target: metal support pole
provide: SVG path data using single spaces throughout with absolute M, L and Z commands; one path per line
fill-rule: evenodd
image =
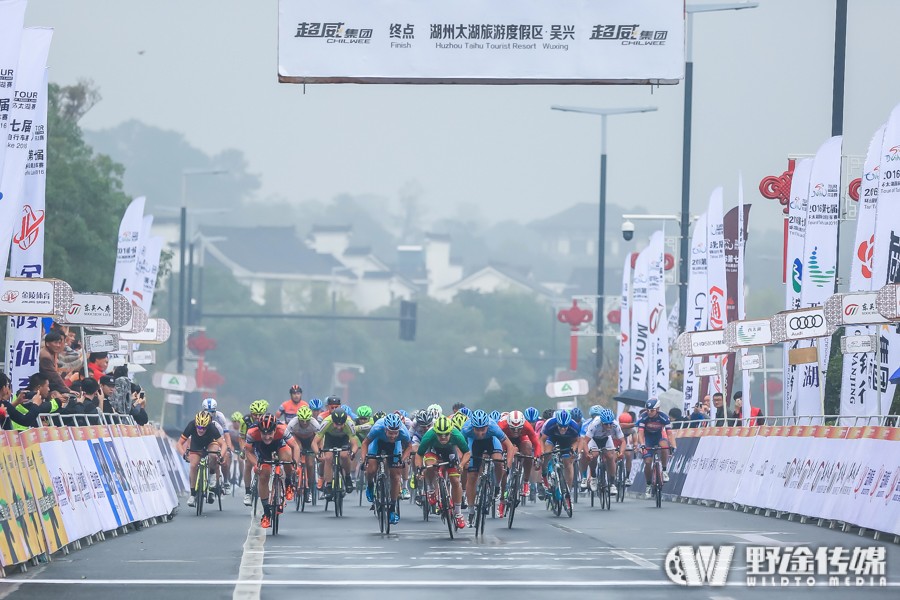
M 177 356 L 177 372 L 182 375 L 184 371 L 184 349 L 183 344 L 185 329 L 185 317 L 186 275 L 185 271 L 186 239 L 186 229 L 187 211 L 183 203 L 180 212 L 179 281 L 178 320 L 178 336 L 176 340 Z
M 846 41 L 848 4 L 846 0 L 836 0 L 835 47 L 834 51 L 832 127 L 831 136 L 842 135 L 844 105 L 844 91 L 845 69 Z
M 606 171 L 607 157 L 605 148 L 606 126 L 606 117 L 604 114 L 602 121 L 603 150 L 601 156 L 599 210 L 598 255 L 597 305 L 595 315 L 595 324 L 597 333 L 596 352 L 596 367 L 595 380 L 599 383 L 603 366 L 603 322 L 604 298 L 605 288 L 604 284 L 605 266 L 605 235 L 606 213 Z
M 680 224 L 680 230 L 679 293 L 679 329 L 686 332 L 687 298 L 688 270 L 690 257 L 689 252 L 690 200 L 691 148 L 692 118 L 692 83 L 693 63 L 689 59 L 685 66 L 685 91 L 683 125 L 683 141 L 682 190 Z

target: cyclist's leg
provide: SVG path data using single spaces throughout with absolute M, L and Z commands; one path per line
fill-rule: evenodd
M 607 440 L 605 448 L 605 452 L 603 452 L 603 459 L 605 462 L 609 482 L 614 482 L 616 478 L 616 452 L 615 443 L 611 435 Z
M 495 479 L 495 488 L 493 492 L 496 497 L 500 492 L 500 485 L 501 483 L 505 485 L 504 468 L 505 462 L 503 461 L 502 446 L 500 442 L 497 438 L 492 438 L 493 451 L 491 457 L 495 462 L 493 463 Z
M 331 490 L 331 486 L 333 478 L 333 462 L 334 458 L 332 452 L 325 452 L 323 459 L 321 462 L 323 466 L 324 480 L 324 488 L 327 494 Z
M 352 474 L 352 463 L 351 463 L 349 450 L 344 449 L 341 453 L 341 465 L 343 469 L 343 479 L 345 487 L 348 491 L 352 488 L 353 481 Z
M 271 471 L 271 465 L 260 465 L 260 469 L 258 475 L 258 495 L 263 507 L 263 515 L 271 517 L 271 508 L 269 504 L 269 498 Z
M 474 518 L 475 510 L 475 497 L 477 484 L 477 480 L 481 464 L 481 455 L 475 452 L 477 442 L 473 444 L 473 448 L 466 475 L 466 487 L 465 492 L 469 511 L 470 519 Z
M 201 457 L 200 453 L 195 451 L 190 451 L 188 457 L 190 467 L 189 468 L 189 475 L 190 491 L 192 496 L 196 491 L 197 473 L 199 469 L 198 468 Z
M 523 482 L 528 482 L 531 476 L 533 461 L 534 448 L 530 440 L 526 439 L 522 441 L 519 452 L 526 457 L 522 459 L 523 469 Z

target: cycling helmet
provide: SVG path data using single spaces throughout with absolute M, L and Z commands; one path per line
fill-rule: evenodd
M 415 422 L 417 427 L 424 428 L 430 427 L 435 420 L 432 415 L 429 411 L 421 411 L 416 417 Z
M 211 413 L 217 412 L 217 401 L 213 398 L 210 397 L 203 400 L 202 407 L 204 411 Z
M 471 413 L 472 411 L 467 407 L 464 406 L 459 409 L 458 413 L 465 415 L 467 418 Z
M 554 412 L 553 409 L 546 409 L 542 412 L 542 416 L 541 414 L 543 420 L 548 420 L 554 416 Z
M 507 424 L 510 429 L 518 430 L 524 427 L 526 421 L 525 417 L 521 412 L 517 411 L 513 411 L 508 414 L 507 418 Z
M 408 418 L 409 413 L 406 410 L 400 409 L 394 412 L 398 413 L 397 414 L 404 418 Z
M 310 408 L 306 406 L 299 407 L 296 417 L 301 421 L 310 421 L 313 417 L 312 412 Z
M 269 405 L 267 401 L 263 399 L 260 399 L 255 401 L 250 404 L 250 413 L 260 415 L 266 413 Z
M 323 410 L 324 406 L 322 400 L 318 398 L 312 398 L 308 403 L 310 410 L 315 411 L 319 411 Z
M 339 407 L 334 410 L 330 415 L 332 423 L 338 425 L 342 425 L 346 423 L 347 417 L 347 413 L 343 409 Z
M 453 423 L 449 417 L 442 416 L 435 422 L 434 426 L 434 430 L 435 434 L 440 435 L 446 435 L 451 433 L 454 427 Z
M 659 409 L 659 400 L 657 399 L 649 399 L 646 403 L 646 408 L 649 410 L 655 409 Z
M 336 396 L 328 396 L 325 401 L 326 405 L 331 406 L 338 406 L 342 403 L 341 402 L 340 398 Z
M 274 415 L 270 413 L 265 413 L 262 417 L 258 422 L 258 427 L 260 432 L 265 434 L 269 433 L 273 433 L 276 429 L 277 425 L 277 421 Z
M 194 422 L 197 428 L 205 428 L 209 426 L 211 421 L 211 416 L 206 411 L 201 411 L 195 415 Z
M 600 416 L 601 413 L 603 409 L 603 407 L 599 405 L 594 405 L 590 407 L 589 414 L 591 417 L 595 417 Z
M 615 420 L 615 415 L 610 409 L 602 408 L 599 415 L 601 422 L 605 424 L 612 424 Z
M 578 421 L 583 420 L 584 415 L 580 408 L 576 407 L 570 410 L 569 413 L 573 420 Z
M 432 412 L 436 419 L 443 414 L 442 407 L 438 404 L 435 403 L 428 406 L 427 410 Z
M 360 405 L 357 410 L 356 413 L 359 418 L 368 418 L 372 416 L 372 408 L 367 405 Z
M 399 415 L 393 413 L 388 415 L 384 419 L 384 428 L 391 430 L 399 430 L 402 425 L 402 420 Z
M 496 423 L 500 420 L 501 416 L 500 412 L 496 410 L 494 410 L 488 415 L 491 420 L 492 421 Z
M 298 385 L 294 384 L 289 390 L 290 395 L 291 394 L 298 393 L 298 394 L 302 394 L 302 388 Z
M 632 416 L 627 412 L 623 412 L 618 418 L 619 423 L 622 425 L 628 424 L 632 424 L 633 422 Z
M 235 411 L 230 417 L 232 421 L 242 421 L 243 419 L 243 415 L 239 411 Z
M 473 427 L 478 428 L 487 427 L 489 424 L 489 418 L 485 411 L 478 409 L 471 414 L 469 418 L 471 420 Z
M 524 412 L 524 417 L 529 423 L 533 423 L 537 422 L 540 418 L 540 414 L 536 408 L 532 407 L 528 407 Z
M 462 429 L 468 419 L 466 415 L 461 412 L 459 412 L 452 417 L 453 426 L 460 430 Z
M 558 410 L 554 417 L 559 427 L 569 427 L 573 425 L 573 420 L 569 412 L 565 410 Z
M 386 415 L 383 411 L 379 411 L 373 414 L 373 420 L 377 422 L 378 421 L 384 418 Z

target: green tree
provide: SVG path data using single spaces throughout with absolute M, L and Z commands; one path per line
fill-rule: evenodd
M 97 155 L 85 142 L 77 120 L 99 99 L 99 95 L 89 82 L 80 82 L 73 86 L 61 87 L 56 84 L 49 85 L 46 203 L 45 276 L 66 280 L 77 291 L 106 291 L 111 289 L 115 263 L 118 225 L 130 199 L 122 190 L 123 166 L 104 155 Z

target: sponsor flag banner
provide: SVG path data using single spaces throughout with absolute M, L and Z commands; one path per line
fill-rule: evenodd
M 42 85 L 46 91 L 46 64 L 53 30 L 48 28 L 27 28 L 22 31 L 18 64 L 15 73 L 15 91 L 7 112 L 0 113 L 0 118 L 6 116 L 6 137 L 0 143 L 6 143 L 6 152 L 0 177 L 0 277 L 6 273 L 9 257 L 8 250 L 14 229 L 20 222 L 20 214 L 24 205 L 23 196 L 27 162 L 30 144 L 38 123 L 38 99 Z M 4 282 L 0 278 L 0 294 L 5 289 Z
M 653 357 L 649 354 L 650 348 L 648 292 L 648 273 L 650 255 L 646 247 L 639 255 L 635 263 L 634 274 L 632 286 L 633 302 L 631 325 L 631 360 L 632 368 L 630 389 L 648 390 L 648 374 L 653 363 Z
M 800 299 L 801 307 L 821 306 L 834 293 L 837 263 L 837 241 L 840 213 L 841 159 L 842 136 L 834 136 L 825 142 L 817 152 L 811 168 L 804 247 L 803 282 Z M 794 380 L 797 402 L 797 415 L 820 415 L 824 413 L 823 397 L 830 347 L 830 337 L 819 340 L 819 361 L 815 364 L 808 364 L 798 368 L 798 375 Z
M 726 288 L 726 323 L 741 319 L 740 308 L 743 302 L 743 280 L 740 263 L 741 254 L 740 247 L 742 240 L 746 239 L 746 228 L 749 217 L 750 205 L 742 205 L 742 211 L 737 206 L 726 213 L 723 220 L 723 227 L 725 246 Z M 734 390 L 735 353 L 730 353 L 723 356 L 724 363 L 723 368 L 726 379 L 725 389 L 730 391 Z
M 648 321 L 650 345 L 650 355 L 652 362 L 652 366 L 648 372 L 650 378 L 648 382 L 648 397 L 653 398 L 658 398 L 660 394 L 667 391 L 669 382 L 669 357 L 668 320 L 665 303 L 664 264 L 664 240 L 662 231 L 657 231 L 652 235 L 648 249 L 649 254 L 648 267 L 648 301 L 649 317 Z
M 486 3 L 479 0 L 460 0 L 450 3 L 437 0 L 280 0 L 278 31 L 278 78 L 283 83 L 449 83 L 494 84 L 579 83 L 643 83 L 674 84 L 684 77 L 684 4 L 654 0 L 575 0 L 563 3 L 546 0 L 502 0 Z
M 10 109 L 15 89 L 17 67 L 19 58 L 27 1 L 23 0 L 2 0 L 0 4 L 0 179 L 2 179 L 7 146 L 6 142 L 8 132 Z
M 900 104 L 892 111 L 884 130 L 880 156 L 872 278 L 872 290 L 877 290 L 886 284 L 900 283 Z M 882 403 L 877 414 L 888 414 L 896 386 L 889 381 L 900 357 L 900 335 L 897 330 L 898 325 L 880 326 L 880 350 L 877 359 L 881 369 L 877 379 Z
M 4 458 L 9 479 L 8 483 L 13 491 L 13 497 L 21 528 L 24 534 L 25 548 L 25 555 L 35 556 L 46 551 L 46 547 L 41 528 L 41 518 L 30 485 L 27 472 L 27 464 L 16 432 L 10 431 L 0 432 L 0 437 L 4 438 L 2 442 L 5 447 L 5 454 Z
M 812 164 L 812 159 L 802 159 L 796 163 L 791 184 L 785 259 L 789 277 L 786 287 L 785 310 L 794 310 L 800 308 L 800 295 L 802 287 L 804 238 L 806 227 L 809 182 Z M 796 374 L 796 366 L 790 365 L 788 359 L 789 351 L 798 347 L 798 341 L 792 341 L 784 345 L 783 360 L 784 367 L 783 406 L 783 415 L 791 416 L 796 414 L 795 406 L 794 381 Z
M 136 269 L 136 287 L 133 291 L 134 301 L 143 309 L 145 313 L 150 314 L 155 290 L 162 247 L 164 242 L 162 237 L 152 236 L 144 240 L 140 257 Z
M 744 261 L 747 237 L 747 224 L 744 211 L 743 182 L 742 173 L 739 173 L 738 192 L 738 251 L 737 255 L 738 265 L 738 282 L 737 286 L 738 292 L 738 319 L 742 320 L 746 318 L 745 309 L 745 294 Z M 748 420 L 752 414 L 752 403 L 749 374 L 744 366 L 750 363 L 746 350 L 742 350 L 739 354 L 741 363 L 741 375 L 742 381 L 741 388 L 743 396 L 741 419 L 743 424 L 748 424 Z M 765 350 L 763 350 L 763 358 L 765 358 Z
M 140 237 L 143 225 L 143 216 L 145 201 L 145 197 L 138 197 L 131 202 L 123 215 L 118 232 L 118 238 L 117 253 L 112 290 L 115 293 L 120 293 L 131 299 L 133 288 L 135 284 L 135 270 L 140 242 Z
M 631 312 L 630 304 L 631 300 L 631 283 L 632 269 L 631 265 L 632 253 L 627 253 L 623 267 L 622 290 L 620 308 L 619 364 L 619 377 L 617 391 L 621 393 L 629 388 L 631 369 L 630 334 Z
M 708 251 L 707 278 L 708 326 L 710 330 L 722 330 L 727 322 L 726 303 L 726 272 L 725 241 L 723 221 L 723 189 L 719 187 L 712 192 L 707 213 L 707 247 Z M 719 392 L 727 394 L 719 377 L 709 378 L 710 395 Z M 710 419 L 716 419 L 716 407 L 711 405 Z M 713 356 L 711 360 L 715 362 L 721 362 L 725 357 Z M 706 395 L 707 388 L 701 383 L 701 397 Z
M 13 450 L 9 439 L 15 440 L 15 433 L 0 431 L 0 526 L 3 534 L 0 538 L 0 560 L 4 567 L 24 562 L 33 557 L 36 553 L 30 541 L 32 537 L 28 529 L 29 526 L 25 506 L 25 500 L 12 481 L 19 478 L 19 473 L 7 457 Z
M 10 273 L 12 277 L 33 278 L 43 278 L 45 223 L 46 153 L 47 145 L 46 134 L 47 112 L 47 74 L 45 68 L 43 81 L 37 92 L 33 134 L 30 143 L 25 165 L 25 177 L 23 187 L 23 202 L 19 221 L 14 228 L 10 259 Z M 8 353 L 8 373 L 12 382 L 21 383 L 38 370 L 38 354 L 42 333 L 39 319 L 32 317 L 10 317 L 8 321 L 7 337 L 13 350 Z
M 695 331 L 706 330 L 708 326 L 707 277 L 707 248 L 706 244 L 707 224 L 705 212 L 695 223 L 691 241 L 687 299 L 688 305 L 687 314 L 686 331 Z M 683 414 L 689 415 L 694 405 L 700 400 L 699 389 L 699 379 L 696 372 L 696 365 L 701 360 L 693 356 L 685 355 L 684 364 L 684 391 Z
M 881 152 L 885 126 L 881 126 L 874 134 L 869 145 L 864 165 L 860 192 L 856 233 L 851 265 L 849 287 L 850 291 L 871 291 L 876 219 Z M 840 414 L 850 417 L 877 414 L 879 409 L 877 395 L 877 374 L 875 357 L 865 353 L 854 353 L 843 357 Z M 864 313 L 867 303 L 864 299 L 854 307 L 847 305 L 840 308 L 845 323 L 856 323 L 857 313 Z M 874 335 L 877 328 L 865 325 L 848 325 L 845 330 L 845 336 Z M 843 424 L 849 425 L 851 420 Z

